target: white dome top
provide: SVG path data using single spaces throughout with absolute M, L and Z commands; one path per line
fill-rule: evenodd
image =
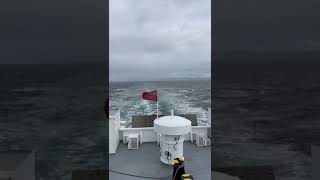
M 159 133 L 161 134 L 170 135 L 183 135 L 189 133 L 191 130 L 191 121 L 185 118 L 179 116 L 175 116 L 171 115 L 173 116 L 165 116 L 158 118 L 154 121 L 154 130 Z

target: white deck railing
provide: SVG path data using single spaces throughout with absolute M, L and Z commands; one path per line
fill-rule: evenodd
M 120 110 L 119 110 L 114 113 L 114 114 L 109 116 L 109 154 L 117 153 L 116 152 L 117 148 L 120 141 L 126 142 L 126 137 L 127 137 L 131 134 L 138 134 L 140 143 L 141 144 L 145 142 L 159 142 L 159 136 L 160 135 L 155 132 L 153 127 L 131 128 L 125 128 L 127 127 L 121 125 L 123 121 L 121 121 Z M 206 126 L 192 126 L 191 128 L 191 132 L 185 135 L 184 136 L 184 140 L 187 141 L 192 141 L 192 143 L 194 139 L 194 135 L 199 134 L 205 134 L 211 137 L 211 108 L 208 108 L 208 122 Z
M 155 132 L 153 127 L 144 127 L 142 128 L 120 128 L 120 134 L 119 138 L 124 142 L 126 142 L 126 137 L 127 137 L 131 134 L 138 134 L 139 136 L 140 143 L 147 142 L 158 142 L 158 134 Z M 185 135 L 184 136 L 184 140 L 187 141 L 193 141 L 195 133 L 196 134 L 208 134 L 208 129 L 212 128 L 209 126 L 192 126 L 191 128 L 191 132 Z

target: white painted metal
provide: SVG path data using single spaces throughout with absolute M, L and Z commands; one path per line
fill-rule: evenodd
M 211 141 L 206 132 L 202 131 L 203 132 L 199 131 L 197 133 L 193 133 L 193 135 L 196 141 L 196 145 L 199 146 L 206 146 L 211 145 Z
M 121 128 L 125 128 L 127 123 L 126 121 L 120 121 L 120 126 Z
M 196 142 L 197 146 L 205 146 L 206 135 L 204 134 L 196 134 Z
M 154 130 L 159 133 L 165 135 L 181 135 L 188 134 L 191 130 L 191 121 L 179 116 L 162 116 L 164 117 L 157 118 L 154 122 Z
M 207 126 L 210 127 L 210 129 L 209 127 L 207 133 L 209 138 L 211 138 L 211 132 L 212 134 L 211 130 L 211 119 L 212 121 L 211 116 L 211 108 L 208 108 L 208 115 Z
M 140 134 L 140 144 L 142 144 L 142 138 L 143 140 L 142 133 L 143 131 L 141 129 Z
M 183 144 L 184 138 L 183 136 L 191 132 L 191 121 L 179 116 L 174 116 L 173 113 L 173 109 L 171 112 L 171 116 L 166 116 L 159 118 L 157 118 L 154 122 L 154 128 L 155 132 L 161 134 L 161 140 L 160 138 L 161 147 L 161 151 L 160 149 L 161 155 L 160 159 L 163 163 L 168 164 L 172 164 L 172 159 L 177 158 L 183 157 Z
M 160 159 L 163 163 L 168 164 L 172 164 L 173 159 L 176 158 L 183 157 L 183 144 L 184 138 L 181 136 L 175 136 L 165 135 L 161 137 L 161 151 L 160 149 L 161 155 Z M 167 154 L 168 152 L 169 154 L 169 155 Z
M 159 104 L 157 100 L 157 117 L 158 119 L 159 109 L 158 111 L 159 107 L 158 109 Z
M 128 137 L 128 149 L 138 149 L 139 145 L 139 135 L 137 134 L 130 134 Z
M 205 146 L 207 146 L 211 145 L 211 140 L 208 138 L 206 138 L 205 141 Z
M 144 143 L 145 142 L 157 142 L 157 133 L 155 132 L 153 127 L 146 127 L 144 128 L 122 128 L 121 127 L 120 132 L 122 132 L 122 136 L 120 136 L 120 140 L 123 140 L 124 143 L 126 143 L 126 139 L 125 138 L 129 136 L 131 134 L 139 134 L 141 135 L 141 131 L 143 135 L 143 136 L 140 136 L 141 139 L 140 141 Z
M 155 132 L 153 127 L 146 127 L 142 128 L 120 128 L 119 136 L 121 133 L 120 139 L 121 141 L 125 140 L 126 137 L 128 137 L 128 135 L 134 133 L 132 134 L 140 133 L 142 130 L 143 136 L 141 141 L 144 143 L 145 142 L 159 142 L 160 144 L 160 138 L 161 134 L 156 132 Z M 191 125 L 192 133 L 201 133 L 203 134 L 207 132 L 208 127 L 204 126 L 192 126 Z M 191 141 L 191 131 L 190 133 L 183 135 L 185 141 Z M 159 134 L 159 136 L 157 139 L 157 135 Z M 124 142 L 122 143 L 126 143 L 128 142 Z
M 127 128 L 122 124 L 126 124 L 122 121 L 121 122 L 120 109 L 114 114 L 109 116 L 109 154 L 116 153 L 117 148 L 121 139 L 124 143 L 128 143 L 128 137 L 132 134 L 139 134 L 139 143 L 141 144 L 145 142 L 158 142 L 161 149 L 163 145 L 161 141 L 165 135 L 180 136 L 186 141 L 191 141 L 196 140 L 196 134 L 208 134 L 208 130 L 211 129 L 211 126 L 192 126 L 190 121 L 182 117 L 174 116 L 172 110 L 172 116 L 166 116 L 158 118 L 154 121 L 155 127 L 131 128 Z M 210 139 L 206 139 L 205 144 L 210 144 Z M 209 113 L 209 117 L 211 117 L 210 112 Z
M 120 123 L 121 119 L 120 114 L 120 110 L 116 112 L 115 115 L 113 115 L 109 116 L 109 154 L 113 154 L 116 153 L 117 148 L 120 140 L 119 135 Z

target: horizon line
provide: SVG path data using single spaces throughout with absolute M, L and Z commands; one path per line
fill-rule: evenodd
M 109 80 L 109 83 L 118 82 L 153 82 L 158 81 L 156 82 L 161 81 L 167 81 L 182 80 L 209 80 L 212 78 L 210 77 L 206 77 L 204 78 L 173 78 L 157 79 L 153 79 L 137 80 Z

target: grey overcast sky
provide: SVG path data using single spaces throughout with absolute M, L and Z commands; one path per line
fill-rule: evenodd
M 109 76 L 111 81 L 140 80 L 148 80 L 172 78 L 211 78 L 211 0 L 141 0 L 137 1 L 127 0 L 110 0 L 109 37 Z
M 264 53 L 289 53 L 305 51 L 320 51 L 320 0 L 221 0 L 215 2 L 215 7 L 213 23 L 215 24 L 214 29 L 214 53 L 228 53 L 236 51 L 242 51 Z
M 105 49 L 106 45 L 105 38 L 105 22 L 106 0 L 34 0 L 30 1 L 26 0 L 2 0 L 0 7 L 0 20 L 1 24 L 0 33 L 0 63 L 11 63 L 15 64 L 24 63 L 66 63 L 82 61 L 105 61 Z

